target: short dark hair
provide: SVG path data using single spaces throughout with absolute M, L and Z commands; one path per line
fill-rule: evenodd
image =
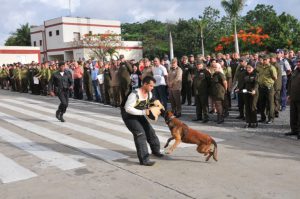
M 145 83 L 148 84 L 152 81 L 155 83 L 156 83 L 156 81 L 154 77 L 150 76 L 147 76 L 143 78 L 142 82 L 143 86 Z
M 59 62 L 58 66 L 60 67 L 61 66 L 65 65 L 65 62 Z

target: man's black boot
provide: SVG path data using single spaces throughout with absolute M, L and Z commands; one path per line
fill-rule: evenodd
M 153 166 L 155 163 L 155 161 L 144 161 L 146 162 L 142 162 L 139 164 L 146 166 Z
M 61 121 L 60 112 L 58 109 L 56 112 L 56 117 L 59 121 L 60 119 Z
M 61 113 L 60 116 L 60 120 L 61 122 L 65 122 L 64 118 L 63 117 L 63 113 Z

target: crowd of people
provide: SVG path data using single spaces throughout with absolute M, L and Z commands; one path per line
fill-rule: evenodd
M 222 124 L 229 115 L 232 99 L 237 99 L 239 116 L 235 119 L 245 120 L 245 128 L 256 128 L 259 122 L 272 124 L 281 111 L 286 109 L 288 96 L 290 96 L 291 114 L 291 132 L 286 135 L 298 135 L 299 140 L 300 122 L 300 92 L 299 87 L 300 51 L 295 54 L 293 50 L 287 51 L 279 49 L 274 53 L 257 53 L 240 55 L 236 53 L 230 54 L 219 53 L 205 56 L 199 55 L 184 56 L 170 60 L 167 55 L 161 59 L 156 57 L 152 60 L 145 58 L 138 61 L 128 60 L 121 54 L 118 60 L 106 61 L 82 60 L 65 62 L 66 69 L 72 76 L 74 84 L 69 95 L 75 99 L 94 101 L 115 107 L 121 107 L 131 90 L 139 88 L 144 77 L 151 76 L 155 79 L 153 94 L 167 108 L 171 109 L 177 118 L 182 116 L 182 105 L 187 103 L 188 106 L 196 106 L 194 121 L 201 121 L 205 123 L 211 120 L 208 113 L 217 113 L 216 124 Z M 14 63 L 0 66 L 0 88 L 18 92 L 31 93 L 35 95 L 49 95 L 49 84 L 54 73 L 59 69 L 57 61 L 50 61 L 41 64 L 33 62 L 29 64 Z M 169 102 L 172 107 L 167 107 Z M 259 120 L 256 115 L 260 114 Z

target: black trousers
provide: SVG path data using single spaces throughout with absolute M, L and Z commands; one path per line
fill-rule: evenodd
M 256 105 L 257 107 L 258 96 L 256 95 L 252 96 L 254 95 L 248 94 L 244 94 L 245 109 L 246 121 L 246 123 L 257 123 L 257 110 Z
M 290 102 L 290 123 L 291 131 L 296 133 L 300 134 L 300 101 L 296 101 L 292 100 Z
M 244 117 L 244 108 L 245 104 L 244 99 L 244 94 L 241 92 L 239 92 L 238 95 L 238 104 L 239 112 L 239 116 Z
M 266 113 L 268 116 L 268 120 L 273 120 L 275 116 L 274 115 L 274 88 L 272 87 L 268 88 L 268 87 L 261 86 L 263 87 L 259 87 L 259 101 L 261 117 L 261 120 L 266 120 Z
M 208 95 L 203 94 L 201 95 L 195 95 L 196 112 L 196 115 L 197 119 L 202 119 L 204 118 L 205 120 L 209 119 L 208 112 Z M 202 116 L 203 113 L 203 118 Z
M 158 138 L 154 130 L 150 124 L 145 117 L 146 116 L 138 116 L 129 114 L 123 109 L 125 108 L 121 108 L 121 112 L 122 118 L 124 122 L 127 127 L 131 132 L 133 135 L 138 157 L 140 163 L 144 163 L 148 161 L 149 161 L 149 155 L 147 146 L 147 142 L 149 143 L 152 153 L 156 153 L 160 152 L 160 143 Z
M 60 104 L 58 108 L 58 113 L 59 111 L 62 115 L 63 114 L 65 113 L 68 106 L 69 100 L 69 89 L 63 89 L 59 91 L 58 91 L 57 95 L 61 103 Z
M 186 81 L 182 82 L 182 88 L 181 92 L 182 96 L 182 104 L 184 104 L 187 98 L 187 100 L 188 104 L 191 104 L 192 88 L 192 82 L 190 81 Z
M 77 78 L 75 79 L 74 80 L 74 98 L 77 99 L 81 99 L 79 100 L 83 99 L 83 95 L 82 80 L 83 82 L 82 78 Z

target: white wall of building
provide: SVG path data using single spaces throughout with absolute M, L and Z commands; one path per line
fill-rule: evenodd
M 121 34 L 121 25 L 120 21 L 108 20 L 102 20 L 85 18 L 63 17 L 58 18 L 45 21 L 43 26 L 36 27 L 31 29 L 31 40 L 32 46 L 34 41 L 36 41 L 39 47 L 39 41 L 45 37 L 46 37 L 46 41 L 43 42 L 44 47 L 42 51 L 46 51 L 47 56 L 50 61 L 54 57 L 59 57 L 62 59 L 66 60 L 83 58 L 87 59 L 93 56 L 89 49 L 76 49 L 76 47 L 71 44 L 74 39 L 74 33 L 79 33 L 81 37 L 86 34 L 92 33 L 93 34 L 103 34 L 109 31 L 117 34 Z M 134 59 L 138 60 L 142 58 L 142 46 L 141 42 L 123 42 L 123 46 L 118 49 L 119 54 L 123 54 L 129 59 Z M 50 31 L 52 32 L 52 36 L 48 36 Z M 57 30 L 59 34 L 57 36 Z
M 23 64 L 31 63 L 32 61 L 37 62 L 39 62 L 40 56 L 40 51 L 39 47 L 28 47 L 10 46 L 0 46 L 0 64 L 9 64 L 13 63 L 20 62 Z

